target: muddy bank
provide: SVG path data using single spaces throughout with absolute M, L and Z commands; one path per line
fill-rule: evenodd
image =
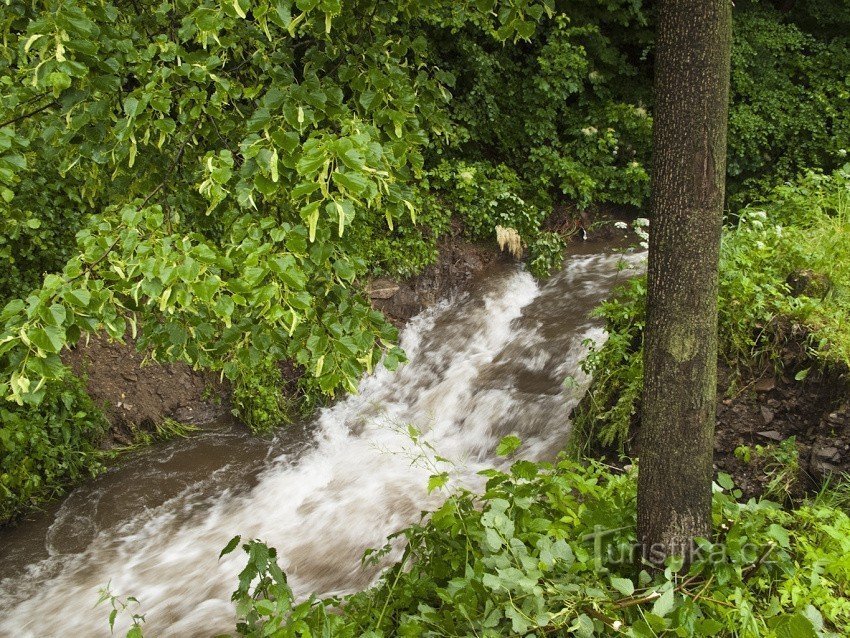
M 387 278 L 377 278 L 371 281 L 366 288 L 374 307 L 382 312 L 395 326 L 402 327 L 414 316 L 467 285 L 474 277 L 496 261 L 510 259 L 501 253 L 495 243 L 472 243 L 455 236 L 442 238 L 438 244 L 439 254 L 437 262 L 426 268 L 421 274 L 405 280 L 398 280 Z
M 115 342 L 104 336 L 94 336 L 66 353 L 65 360 L 75 373 L 85 379 L 88 393 L 103 409 L 111 426 L 104 447 L 132 444 L 141 432 L 153 432 L 157 425 L 169 419 L 188 424 L 202 426 L 226 418 L 231 412 L 228 386 L 219 382 L 218 375 L 195 371 L 183 364 L 163 364 L 145 360 L 145 354 L 137 351 L 130 339 L 125 343 Z M 439 242 L 439 260 L 416 277 L 400 282 L 384 278 L 373 280 L 368 287 L 374 306 L 386 314 L 393 323 L 401 327 L 412 317 L 445 297 L 462 288 L 477 274 L 501 257 L 496 245 L 473 244 L 456 236 L 449 236 Z M 299 370 L 286 362 L 282 362 L 283 391 L 295 394 Z
M 748 381 L 736 391 L 719 396 L 715 445 L 715 466 L 731 475 L 746 497 L 763 493 L 779 470 L 784 469 L 793 472 L 792 461 L 782 450 L 797 450 L 799 465 L 795 483 L 788 488 L 792 496 L 801 497 L 806 491 L 815 490 L 831 475 L 837 477 L 850 472 L 850 387 L 846 369 L 830 368 L 822 371 L 813 371 L 802 381 L 795 380 L 793 372 L 789 375 L 768 375 Z M 721 368 L 721 379 L 729 377 L 729 371 Z
M 217 375 L 195 371 L 185 364 L 164 364 L 146 361 L 144 353 L 138 352 L 130 339 L 125 343 L 115 342 L 104 336 L 93 336 L 86 342 L 82 342 L 65 355 L 65 361 L 75 373 L 85 379 L 88 393 L 103 410 L 111 426 L 106 446 L 131 444 L 141 431 L 150 432 L 159 424 L 168 419 L 191 425 L 202 426 L 221 419 L 230 413 L 227 388 L 218 382 Z
M 794 376 L 801 368 L 799 358 L 794 354 L 795 364 L 784 374 L 767 373 L 741 379 L 723 362 L 718 367 L 718 393 L 714 453 L 715 471 L 729 473 L 745 499 L 774 491 L 770 496 L 778 499 L 784 495 L 799 498 L 818 489 L 831 477 L 836 478 L 850 473 L 850 376 L 846 369 L 836 367 L 813 371 L 803 380 L 795 380 Z M 639 407 L 632 419 L 631 432 L 623 454 L 627 457 L 640 457 L 639 430 L 641 416 Z M 594 441 L 588 455 L 616 464 L 626 463 L 615 448 L 603 448 Z M 782 494 L 777 494 L 775 480 L 782 473 Z

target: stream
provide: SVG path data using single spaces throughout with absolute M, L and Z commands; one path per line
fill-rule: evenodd
M 518 266 L 499 264 L 487 271 L 469 290 L 418 315 L 405 328 L 400 339 L 411 361 L 393 374 L 383 368 L 362 380 L 358 393 L 320 411 L 312 422 L 283 427 L 272 441 L 249 436 L 242 427 L 224 424 L 186 440 L 177 440 L 142 451 L 70 493 L 59 505 L 15 527 L 0 530 L 0 637 L 109 636 L 108 606 L 94 607 L 100 589 L 108 583 L 114 593 L 138 597 L 146 637 L 207 636 L 234 631 L 235 614 L 229 598 L 245 560 L 240 550 L 218 561 L 219 552 L 235 534 L 260 539 L 277 548 L 296 594 L 344 594 L 371 584 L 380 568 L 360 565 L 365 549 L 383 546 L 387 535 L 418 520 L 421 512 L 438 506 L 446 494 L 425 489 L 435 464 L 451 474 L 450 486 L 481 487 L 478 471 L 504 462 L 494 454 L 499 439 L 513 432 L 523 440 L 519 457 L 551 460 L 564 445 L 570 432 L 568 416 L 589 382 L 578 367 L 590 339 L 598 342 L 605 338 L 598 321 L 589 319 L 589 311 L 605 298 L 613 285 L 636 271 L 621 271 L 622 255 L 586 246 L 566 260 L 565 269 L 541 285 Z M 425 446 L 415 446 L 407 433 L 409 424 L 421 431 Z M 118 616 L 116 635 L 126 630 L 128 619 Z M 451 466 L 434 460 L 435 453 L 452 461 Z M 642 255 L 625 258 L 635 267 Z

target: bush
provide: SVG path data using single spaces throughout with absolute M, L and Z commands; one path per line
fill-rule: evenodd
M 557 233 L 542 231 L 542 225 L 551 210 L 551 199 L 523 184 L 518 173 L 503 163 L 496 165 L 486 162 L 442 161 L 429 175 L 429 185 L 433 192 L 432 199 L 435 205 L 449 210 L 462 222 L 465 236 L 473 240 L 496 240 L 498 227 L 511 228 L 518 233 L 522 243 L 527 248 L 528 266 L 531 273 L 538 277 L 545 277 L 561 266 L 565 244 L 564 239 Z
M 102 454 L 95 446 L 108 427 L 104 416 L 85 392 L 82 382 L 69 376 L 65 381 L 49 384 L 44 400 L 38 407 L 21 407 L 7 404 L 0 407 L 0 500 L 0 523 L 63 494 L 67 486 L 103 471 Z
M 243 545 L 250 558 L 233 596 L 239 614 L 238 634 L 245 636 L 310 636 L 320 633 L 341 638 L 359 636 L 539 636 L 552 635 L 653 637 L 657 635 L 822 638 L 843 636 L 850 627 L 850 604 L 845 595 L 850 582 L 850 518 L 828 494 L 788 512 L 769 500 L 738 503 L 728 476 L 721 475 L 715 485 L 712 538 L 699 540 L 694 562 L 686 569 L 674 558 L 661 570 L 640 562 L 636 550 L 636 472 L 615 475 L 600 465 L 582 466 L 566 460 L 553 465 L 516 461 L 508 473 L 490 470 L 485 493 L 457 492 L 419 524 L 398 533 L 407 543 L 403 558 L 386 572 L 376 587 L 343 599 L 295 601 L 273 550 L 254 540 Z M 223 553 L 231 552 L 240 541 L 235 537 Z
M 242 371 L 233 387 L 232 395 L 233 413 L 256 434 L 268 433 L 281 424 L 291 422 L 291 408 L 282 390 L 281 370 L 273 359 L 264 358 L 249 370 Z
M 730 198 L 737 203 L 751 201 L 757 196 L 769 192 L 774 185 L 812 168 L 832 170 L 840 166 L 850 135 L 850 117 L 840 105 L 847 100 L 848 92 L 843 70 L 850 66 L 850 41 L 847 36 L 848 14 L 832 5 L 828 11 L 811 2 L 802 2 L 790 16 L 773 9 L 767 2 L 745 2 L 736 13 L 733 45 L 728 167 Z M 827 13 L 843 27 L 832 32 L 823 28 Z

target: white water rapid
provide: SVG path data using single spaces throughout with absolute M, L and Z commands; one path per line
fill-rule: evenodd
M 602 340 L 604 332 L 587 315 L 616 282 L 635 272 L 619 272 L 617 254 L 571 256 L 563 271 L 541 286 L 519 268 L 504 266 L 488 273 L 471 292 L 435 307 L 410 321 L 401 339 L 411 361 L 394 374 L 383 369 L 362 381 L 358 393 L 321 412 L 311 425 L 283 429 L 271 446 L 234 430 L 220 431 L 153 449 L 80 488 L 38 525 L 0 533 L 0 637 L 108 636 L 108 607 L 93 608 L 99 589 L 109 581 L 114 592 L 139 598 L 146 636 L 209 636 L 234 630 L 234 612 L 229 599 L 244 560 L 239 550 L 219 562 L 218 553 L 233 535 L 261 539 L 277 549 L 296 593 L 346 593 L 374 581 L 376 570 L 361 567 L 360 559 L 365 549 L 382 546 L 387 535 L 419 519 L 420 512 L 436 506 L 445 495 L 427 493 L 428 470 L 405 431 L 407 424 L 415 425 L 438 454 L 453 460 L 452 483 L 479 487 L 478 470 L 498 463 L 493 451 L 502 436 L 515 432 L 524 442 L 519 455 L 533 459 L 553 458 L 569 434 L 568 415 L 586 384 L 577 366 L 585 352 L 584 339 Z M 567 375 L 580 381 L 565 387 Z

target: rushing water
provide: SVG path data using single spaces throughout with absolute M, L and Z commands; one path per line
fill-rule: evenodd
M 71 494 L 56 511 L 0 535 L 0 636 L 107 636 L 106 608 L 93 608 L 100 588 L 110 581 L 113 592 L 137 597 L 146 616 L 145 633 L 150 636 L 208 636 L 232 630 L 235 616 L 229 598 L 244 560 L 238 551 L 218 562 L 218 553 L 234 534 L 261 539 L 276 547 L 296 593 L 339 594 L 368 585 L 376 576 L 376 568 L 363 568 L 359 561 L 365 549 L 382 546 L 387 535 L 418 519 L 420 512 L 438 505 L 441 495 L 425 491 L 434 452 L 452 460 L 452 483 L 479 487 L 478 470 L 498 463 L 493 452 L 501 436 L 516 432 L 524 442 L 519 454 L 530 459 L 552 458 L 570 433 L 567 417 L 586 383 L 577 366 L 585 351 L 584 339 L 603 339 L 603 331 L 587 315 L 624 273 L 619 272 L 617 254 L 571 256 L 564 270 L 540 287 L 528 273 L 509 265 L 491 270 L 469 293 L 431 309 L 410 322 L 401 339 L 411 361 L 394 374 L 383 369 L 362 381 L 359 393 L 321 412 L 313 424 L 283 430 L 271 445 L 228 428 L 149 450 Z M 424 433 L 425 449 L 413 445 L 405 430 L 411 423 Z M 574 376 L 580 383 L 564 385 L 566 376 Z

